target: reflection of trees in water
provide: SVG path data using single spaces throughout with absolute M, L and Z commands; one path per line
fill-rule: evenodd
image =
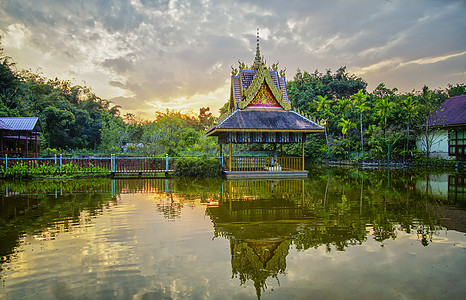
M 335 169 L 311 170 L 310 180 L 300 181 L 258 181 L 228 182 L 218 179 L 145 179 L 115 180 L 105 179 L 34 182 L 4 182 L 0 184 L 0 191 L 4 191 L 0 216 L 0 257 L 7 257 L 17 245 L 19 237 L 26 232 L 36 232 L 46 236 L 50 224 L 60 224 L 62 230 L 68 230 L 80 222 L 88 221 L 107 207 L 116 204 L 117 195 L 121 193 L 149 193 L 160 196 L 153 204 L 166 219 L 174 220 L 180 218 L 182 210 L 188 202 L 209 205 L 206 211 L 213 221 L 215 238 L 221 236 L 229 239 L 232 252 L 232 274 L 243 283 L 252 279 L 259 293 L 264 289 L 267 277 L 275 278 L 285 272 L 287 254 L 292 244 L 300 252 L 322 246 L 328 250 L 344 251 L 347 247 L 364 243 L 369 236 L 381 243 L 388 239 L 395 239 L 399 231 L 416 234 L 421 244 L 428 246 L 440 226 L 434 208 L 445 204 L 415 190 L 416 179 L 425 179 L 425 174 L 418 175 L 403 171 L 374 170 L 370 171 Z
M 267 191 L 267 183 L 247 182 L 226 182 L 224 197 L 218 206 L 206 209 L 214 224 L 215 237 L 224 237 L 230 240 L 232 269 L 233 277 L 238 278 L 242 284 L 249 280 L 253 281 L 259 298 L 266 287 L 266 278 L 275 278 L 286 271 L 286 255 L 293 244 L 299 252 L 324 246 L 327 251 L 343 251 L 348 247 L 362 244 L 370 237 L 382 244 L 384 240 L 397 238 L 397 232 L 415 233 L 420 243 L 425 246 L 429 245 L 433 237 L 441 227 L 439 222 L 427 207 L 430 199 L 415 190 L 416 176 L 405 171 L 370 171 L 336 169 L 318 174 L 305 181 L 302 185 L 288 182 L 288 186 L 299 188 L 293 189 L 280 188 L 280 183 L 271 182 Z M 282 248 L 272 247 L 274 240 Z
M 11 256 L 25 234 L 29 234 L 38 240 L 54 240 L 59 233 L 72 231 L 76 227 L 90 223 L 94 218 L 105 210 L 116 204 L 116 197 L 108 193 L 101 193 L 102 184 L 106 185 L 111 181 L 104 181 L 97 180 L 91 181 L 64 181 L 30 182 L 30 186 L 25 182 L 2 182 L 2 187 L 0 217 L 0 264 L 8 263 L 12 258 Z
M 173 194 L 170 194 L 165 197 L 165 199 L 159 199 L 155 204 L 157 211 L 161 213 L 164 217 L 166 219 L 171 220 L 180 219 L 181 217 L 181 212 L 183 207 L 183 203 L 181 202 L 175 202 L 174 197 L 173 199 Z

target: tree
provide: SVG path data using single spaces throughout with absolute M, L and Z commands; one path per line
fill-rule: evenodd
M 369 110 L 369 108 L 366 104 L 366 101 L 367 95 L 365 95 L 364 96 L 362 88 L 357 93 L 351 96 L 351 99 L 353 99 L 353 105 L 354 103 L 356 109 L 360 114 L 360 124 L 361 144 L 361 150 L 364 155 L 363 129 L 362 116 L 364 111 Z
M 432 122 L 431 117 L 440 106 L 444 102 L 448 96 L 445 92 L 437 90 L 430 90 L 428 86 L 424 86 L 417 98 L 418 102 L 419 102 L 418 109 L 420 113 L 418 116 L 418 123 L 421 124 L 423 123 L 424 130 L 423 134 L 424 138 L 420 140 L 423 142 L 426 150 L 426 157 L 429 157 L 430 155 L 432 144 L 439 138 L 438 131 L 438 127 L 435 131 L 437 132 L 432 133 Z
M 345 139 L 345 136 L 348 131 L 352 128 L 356 127 L 356 125 L 352 122 L 349 120 L 347 120 L 342 117 L 341 120 L 341 122 L 339 124 L 340 127 L 342 127 L 341 131 L 343 135 L 343 139 Z
M 48 148 L 57 148 L 63 145 L 63 141 L 67 141 L 69 136 L 69 131 L 70 125 L 74 124 L 75 120 L 75 116 L 69 111 L 65 110 L 61 110 L 53 106 L 49 106 L 44 109 L 42 122 L 44 126 L 44 131 L 48 138 Z
M 346 72 L 346 67 L 340 67 L 334 75 L 329 69 L 324 75 L 316 70 L 314 73 L 302 72 L 298 69 L 298 70 L 293 80 L 287 82 L 287 87 L 288 93 L 291 99 L 294 108 L 307 113 L 314 113 L 316 108 L 312 105 L 308 104 L 319 95 L 333 101 L 338 98 L 342 99 L 346 99 L 361 89 L 365 90 L 367 83 L 362 79 Z
M 318 112 L 322 112 L 321 115 L 327 121 L 331 114 L 330 109 L 330 102 L 327 98 L 327 96 L 323 97 L 320 95 L 318 95 L 317 98 L 319 99 L 317 109 Z M 326 139 L 327 147 L 327 151 L 329 151 L 329 142 L 327 130 L 327 126 L 324 126 L 324 130 Z
M 394 105 L 390 102 L 390 98 L 388 96 L 384 96 L 381 98 L 377 98 L 376 104 L 376 108 L 378 113 L 380 116 L 383 123 L 384 133 L 386 132 L 387 122 L 388 116 L 390 112 Z
M 199 117 L 198 115 L 199 123 L 201 128 L 204 129 L 213 125 L 213 117 L 209 107 L 201 107 L 200 110 Z
M 413 99 L 412 95 L 409 96 L 402 100 L 401 104 L 407 116 L 407 130 L 406 147 L 406 151 L 409 151 L 409 144 L 410 124 L 410 119 L 416 108 L 417 101 Z
M 351 101 L 349 99 L 345 98 L 346 99 L 337 99 L 336 101 L 337 105 L 336 103 L 337 112 L 338 110 L 343 117 L 345 115 L 347 111 L 351 109 L 352 105 Z
M 447 92 L 449 97 L 464 95 L 466 94 L 466 85 L 463 83 L 459 84 L 456 84 L 456 86 L 451 85 L 453 84 L 448 84 Z

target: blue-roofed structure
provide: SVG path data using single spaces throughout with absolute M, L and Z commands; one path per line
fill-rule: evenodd
M 38 157 L 38 145 L 39 135 L 42 130 L 42 128 L 38 117 L 0 117 L 0 131 L 1 135 L 0 148 L 0 153 L 3 155 L 22 157 Z

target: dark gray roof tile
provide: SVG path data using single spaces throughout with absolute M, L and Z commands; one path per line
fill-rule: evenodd
M 466 124 L 466 95 L 462 95 L 449 98 L 442 104 L 435 114 L 429 117 L 430 126 L 448 126 Z
M 0 126 L 3 124 L 7 126 L 7 128 L 2 128 L 0 127 L 0 129 L 3 129 L 15 131 L 25 131 L 40 130 L 40 126 L 38 117 L 0 117 L 0 122 L 1 120 Z

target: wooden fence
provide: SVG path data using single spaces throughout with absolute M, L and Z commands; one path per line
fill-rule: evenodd
M 29 168 L 39 167 L 45 165 L 58 167 L 59 171 L 66 165 L 72 165 L 84 168 L 88 168 L 87 172 L 92 172 L 92 167 L 97 167 L 105 169 L 112 173 L 166 173 L 174 171 L 174 166 L 177 160 L 183 158 L 179 157 L 117 157 L 113 155 L 109 157 L 97 157 L 73 158 L 58 156 L 51 158 L 10 158 L 7 156 L 0 160 L 0 165 L 7 169 L 19 164 L 21 164 Z
M 33 168 L 45 165 L 54 166 L 60 170 L 65 166 L 69 164 L 83 168 L 88 168 L 87 172 L 92 172 L 92 167 L 100 167 L 100 172 L 104 169 L 113 174 L 120 173 L 169 173 L 174 172 L 174 167 L 177 160 L 185 158 L 179 157 L 169 157 L 168 155 L 164 157 L 118 157 L 113 155 L 109 157 L 97 157 L 73 158 L 58 156 L 51 158 L 10 158 L 5 155 L 4 159 L 0 159 L 0 165 L 7 169 L 12 167 L 18 164 L 22 164 L 29 168 Z M 266 171 L 277 172 L 296 171 L 303 170 L 302 157 L 232 157 L 231 160 L 227 157 L 213 157 L 220 160 L 227 171 L 238 172 L 262 172 Z

